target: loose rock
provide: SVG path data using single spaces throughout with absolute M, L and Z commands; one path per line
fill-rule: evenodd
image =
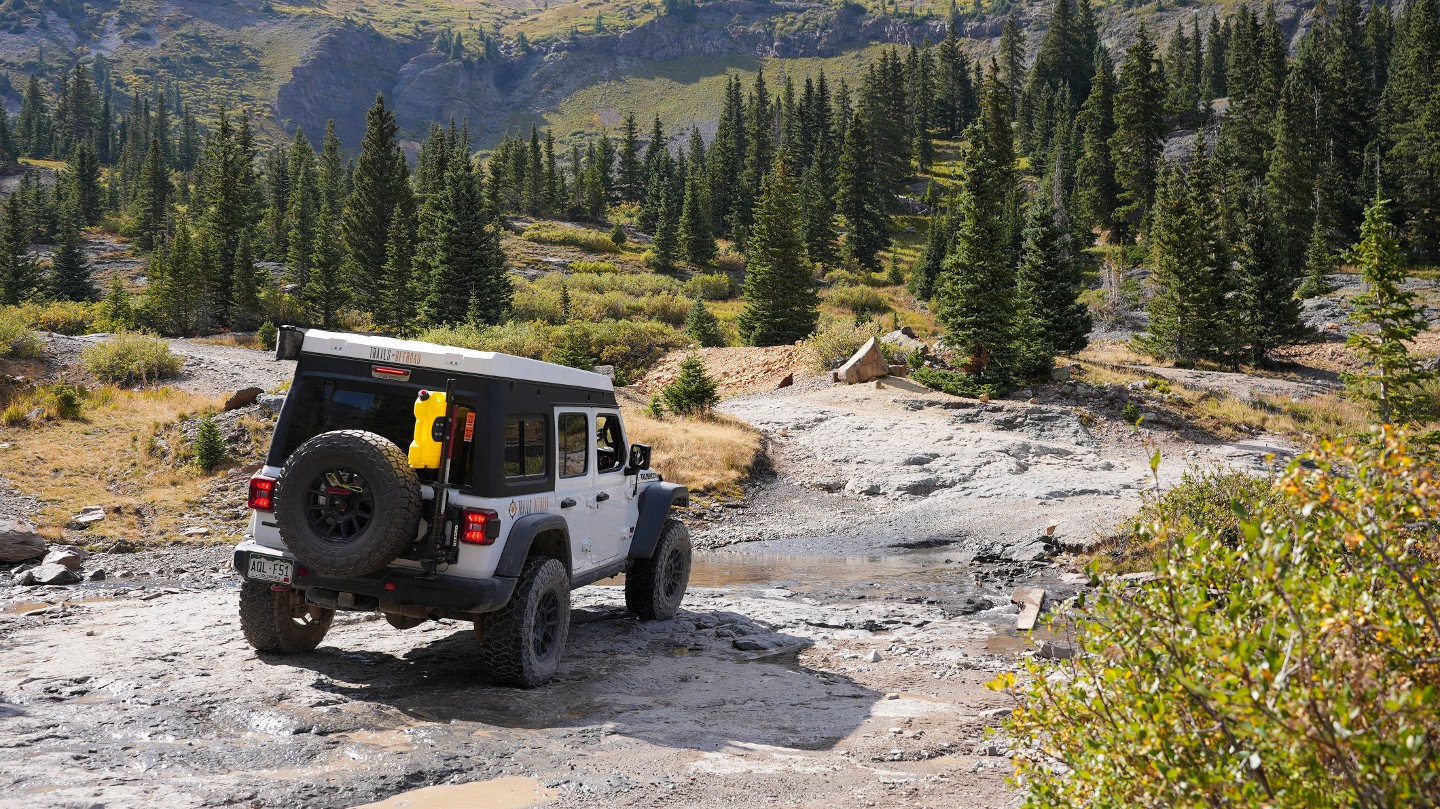
M 78 583 L 81 579 L 77 572 L 61 564 L 43 564 L 22 575 L 20 582 L 24 584 L 49 585 L 62 585 Z
M 889 367 L 880 351 L 876 340 L 871 337 L 837 372 L 839 380 L 847 384 L 855 384 L 870 381 L 888 375 Z
M 46 545 L 43 539 L 36 533 L 33 525 L 17 517 L 8 517 L 0 516 L 0 563 L 16 563 L 38 558 L 45 554 Z
M 79 530 L 87 528 L 92 524 L 104 520 L 105 516 L 105 509 L 101 506 L 88 506 L 82 509 L 80 513 L 71 518 L 68 527 Z
M 70 546 L 56 546 L 51 548 L 44 558 L 43 564 L 55 564 L 62 565 L 73 570 L 78 570 L 89 556 L 89 553 L 81 549 Z
M 226 412 L 242 408 L 254 403 L 263 392 L 262 388 L 256 387 L 247 387 L 237 391 L 228 398 L 223 407 Z

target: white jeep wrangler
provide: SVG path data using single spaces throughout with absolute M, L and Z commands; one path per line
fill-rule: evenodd
M 649 470 L 650 447 L 628 443 L 611 380 L 604 375 L 527 359 L 411 341 L 283 327 L 277 339 L 276 358 L 298 360 L 263 469 L 249 483 L 250 531 L 234 552 L 234 566 L 244 579 L 240 595 L 241 628 L 248 642 L 261 652 L 311 652 L 323 638 L 337 610 L 380 611 L 392 626 L 403 629 L 444 618 L 474 621 L 482 673 L 494 682 L 534 688 L 557 672 L 568 630 L 571 589 L 625 572 L 626 606 L 641 619 L 668 619 L 676 613 L 688 585 L 691 557 L 688 531 L 669 511 L 688 502 L 688 491 Z

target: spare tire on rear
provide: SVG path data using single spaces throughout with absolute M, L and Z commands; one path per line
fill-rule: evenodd
M 388 439 L 368 431 L 345 430 L 324 433 L 308 439 L 290 456 L 275 488 L 275 517 L 281 535 L 289 549 L 302 564 L 319 573 L 338 576 L 366 575 L 383 569 L 409 547 L 416 538 L 422 504 L 419 482 L 404 453 Z

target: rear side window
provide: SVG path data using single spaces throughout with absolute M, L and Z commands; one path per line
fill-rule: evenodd
M 516 481 L 543 477 L 546 473 L 547 420 L 544 416 L 536 415 L 511 415 L 506 418 L 504 436 L 504 473 L 507 480 Z
M 288 458 L 303 442 L 316 435 L 335 430 L 364 430 L 379 434 L 403 449 L 408 449 L 414 430 L 413 391 L 398 388 L 372 389 L 350 382 L 338 383 L 334 380 L 303 378 L 288 396 L 298 398 L 291 410 L 293 420 L 285 438 L 284 457 Z
M 561 413 L 558 418 L 558 453 L 557 460 L 560 478 L 570 478 L 581 477 L 587 474 L 589 457 L 588 434 L 588 416 L 584 413 Z

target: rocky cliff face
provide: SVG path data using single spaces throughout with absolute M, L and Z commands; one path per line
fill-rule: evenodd
M 906 20 L 871 16 L 854 4 L 840 7 L 808 2 L 752 2 L 748 0 L 721 0 L 705 4 L 688 17 L 664 16 L 627 31 L 552 41 L 526 55 L 511 54 L 496 62 L 453 61 L 429 48 L 427 41 L 404 41 L 384 36 L 366 25 L 339 24 L 314 43 L 277 94 L 276 116 L 289 131 L 299 124 L 308 132 L 321 132 L 328 117 L 336 116 L 337 131 L 347 144 L 356 144 L 364 130 L 364 114 L 377 92 L 384 92 L 404 130 L 419 138 L 430 122 L 467 119 L 480 142 L 494 142 L 515 120 L 556 107 L 580 88 L 639 65 L 691 57 L 748 56 L 763 58 L 832 57 L 858 45 L 883 42 L 906 46 L 938 41 L 948 34 L 943 19 Z M 1173 27 L 1198 15 L 1203 28 L 1220 5 L 1200 5 L 1137 13 L 1109 5 L 1099 12 L 1102 38 L 1115 50 L 1131 42 L 1142 17 L 1156 40 L 1164 43 Z M 960 35 L 973 43 L 972 53 L 988 52 L 1000 35 L 1003 17 L 968 21 Z M 1020 11 L 1032 57 L 1042 39 L 1050 8 L 1049 0 L 1034 0 Z M 1280 0 L 1275 6 L 1287 36 L 1295 37 L 1303 28 L 1313 0 Z

